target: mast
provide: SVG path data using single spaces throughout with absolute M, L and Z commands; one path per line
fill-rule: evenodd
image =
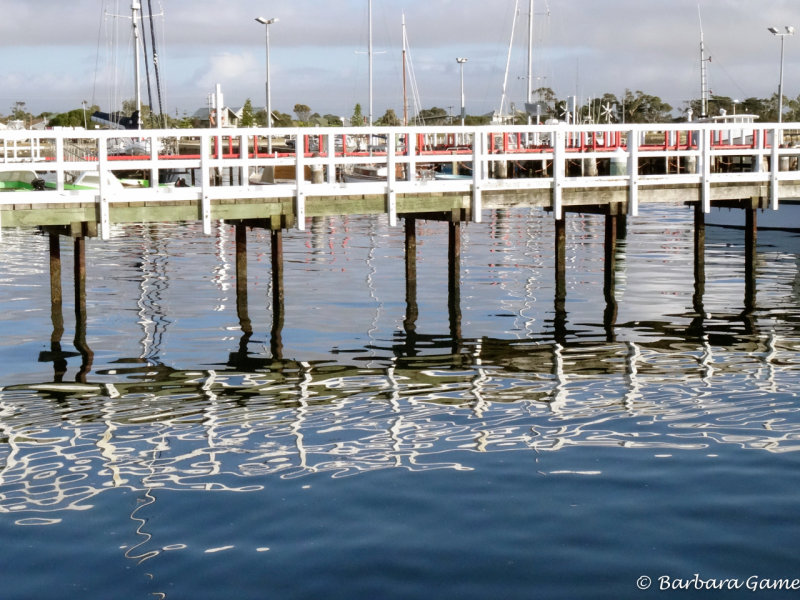
M 131 4 L 132 18 L 132 24 L 134 43 L 134 61 L 135 83 L 135 101 L 136 105 L 135 109 L 138 114 L 136 126 L 140 130 L 142 125 L 141 114 L 142 101 L 141 92 L 140 55 L 140 43 L 141 45 L 139 26 L 140 18 L 141 4 L 139 0 L 132 0 Z
M 516 27 L 516 21 L 518 13 L 519 0 L 515 0 L 514 14 L 508 51 L 505 71 L 502 92 L 500 107 L 500 114 L 502 115 L 506 101 L 506 96 L 508 76 L 511 58 L 513 43 L 514 32 Z
M 369 75 L 369 102 L 368 123 L 371 127 L 373 123 L 373 40 L 372 17 L 372 0 L 368 0 L 368 19 L 369 23 L 368 28 L 368 53 Z
M 708 115 L 708 92 L 707 85 L 706 62 L 710 62 L 711 59 L 706 59 L 705 54 L 703 30 L 699 3 L 698 5 L 698 15 L 700 26 L 700 46 L 701 86 L 701 112 L 700 117 L 705 119 Z
M 527 83 L 526 102 L 528 106 L 532 103 L 533 60 L 532 55 L 533 48 L 534 30 L 534 0 L 529 0 L 528 39 L 527 73 Z M 528 115 L 528 124 L 531 124 L 532 118 L 529 112 Z
M 408 106 L 406 80 L 406 42 L 407 44 L 406 35 L 406 31 L 405 16 L 403 12 L 402 17 L 402 70 L 403 92 L 403 124 L 404 126 L 408 124 Z

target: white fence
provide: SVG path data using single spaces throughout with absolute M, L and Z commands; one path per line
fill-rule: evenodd
M 774 140 L 792 141 L 800 124 L 680 123 L 639 125 L 568 125 L 452 127 L 187 129 L 127 131 L 0 131 L 0 173 L 25 170 L 51 174 L 54 188 L 28 193 L 23 203 L 30 204 L 97 202 L 102 237 L 109 233 L 109 202 L 198 201 L 206 233 L 211 231 L 211 202 L 226 199 L 293 198 L 297 226 L 303 230 L 307 196 L 384 195 L 391 225 L 396 223 L 397 195 L 451 192 L 470 194 L 473 220 L 481 220 L 482 193 L 493 190 L 551 189 L 554 216 L 561 219 L 563 190 L 570 188 L 628 187 L 628 213 L 637 214 L 641 186 L 698 185 L 704 211 L 710 211 L 711 185 L 720 182 L 769 183 L 772 209 L 778 209 L 780 181 L 800 182 L 797 166 L 800 149 L 791 143 L 775 144 Z M 143 170 L 151 182 L 159 181 L 159 172 L 172 169 L 192 174 L 185 187 L 121 188 L 108 174 Z M 386 168 L 384 177 L 344 182 L 341 175 L 358 164 Z M 69 190 L 68 175 L 86 171 L 97 173 L 98 189 Z M 471 172 L 469 177 L 434 178 L 432 173 L 445 165 L 456 165 Z M 265 186 L 250 179 L 265 169 L 278 173 L 289 171 L 290 177 L 277 177 Z M 0 194 L 0 205 L 20 204 L 19 194 Z M 657 165 L 655 172 L 639 173 L 643 164 Z M 509 166 L 526 165 L 526 169 L 509 176 Z M 722 168 L 735 160 L 739 169 Z M 127 147 L 120 156 L 113 154 L 119 147 Z M 220 180 L 219 174 L 230 174 L 229 180 Z

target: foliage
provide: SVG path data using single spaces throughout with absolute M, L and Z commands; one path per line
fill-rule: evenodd
M 394 109 L 387 109 L 383 116 L 378 119 L 374 124 L 381 126 L 397 126 L 401 125 L 400 119 L 397 116 Z
M 305 122 L 309 121 L 311 115 L 311 111 L 310 107 L 304 104 L 295 104 L 293 110 L 297 116 L 299 121 Z
M 342 118 L 336 115 L 331 114 L 327 114 L 323 117 L 327 122 L 329 126 L 334 126 L 339 127 L 343 126 Z
M 356 127 L 365 125 L 365 118 L 362 113 L 362 108 L 360 103 L 356 103 L 353 114 L 351 118 L 351 126 Z
M 448 119 L 448 113 L 444 109 L 437 107 L 432 107 L 434 108 L 419 110 L 418 119 L 425 125 L 440 125 L 446 123 Z
M 252 127 L 255 123 L 255 115 L 254 115 L 252 103 L 250 98 L 247 98 L 243 106 L 241 119 L 240 123 L 242 127 Z

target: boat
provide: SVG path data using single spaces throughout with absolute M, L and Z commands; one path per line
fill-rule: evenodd
M 137 130 L 142 128 L 141 112 L 143 104 L 141 88 L 141 66 L 143 61 L 148 93 L 148 106 L 153 107 L 152 90 L 155 89 L 158 101 L 158 117 L 160 122 L 164 124 L 163 96 L 160 75 L 155 29 L 153 22 L 157 15 L 153 14 L 151 1 L 145 3 L 140 0 L 131 0 L 131 16 L 114 15 L 104 10 L 104 17 L 120 17 L 130 20 L 133 43 L 134 62 L 133 66 L 134 82 L 135 106 L 130 115 L 126 115 L 123 111 L 109 112 L 95 111 L 91 116 L 92 121 L 106 128 L 124 130 Z M 143 140 L 132 140 L 128 138 L 122 138 L 109 148 L 109 154 L 138 154 L 149 153 L 148 143 Z M 147 36 L 141 35 L 142 25 L 145 20 L 149 21 L 149 43 L 150 59 L 148 62 L 148 47 Z M 155 78 L 155 86 L 151 85 L 150 75 L 151 65 Z M 142 5 L 147 5 L 148 13 L 143 15 Z

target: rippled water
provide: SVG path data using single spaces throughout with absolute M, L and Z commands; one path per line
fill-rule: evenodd
M 800 406 L 796 391 L 800 377 L 800 281 L 796 238 L 776 233 L 760 234 L 753 303 L 746 298 L 743 233 L 708 227 L 702 296 L 694 281 L 692 212 L 676 207 L 647 210 L 628 221 L 627 234 L 618 244 L 614 296 L 604 293 L 603 219 L 568 216 L 566 296 L 562 311 L 556 297 L 552 217 L 534 210 L 488 213 L 485 223 L 463 225 L 460 285 L 456 297 L 448 293 L 447 225 L 418 221 L 417 318 L 405 295 L 403 227 L 390 228 L 382 217 L 310 221 L 309 230 L 284 232 L 284 319 L 275 319 L 268 232 L 248 231 L 247 304 L 237 303 L 234 233 L 226 224 L 204 237 L 196 224 L 119 227 L 110 241 L 87 240 L 86 312 L 74 296 L 72 240 L 61 238 L 63 304 L 51 304 L 47 237 L 33 231 L 4 229 L 0 250 L 0 562 L 1 598 L 613 598 L 658 595 L 659 578 L 794 578 L 800 576 L 795 547 L 800 531 L 794 516 L 800 497 Z M 636 588 L 642 575 L 652 578 L 649 593 Z

